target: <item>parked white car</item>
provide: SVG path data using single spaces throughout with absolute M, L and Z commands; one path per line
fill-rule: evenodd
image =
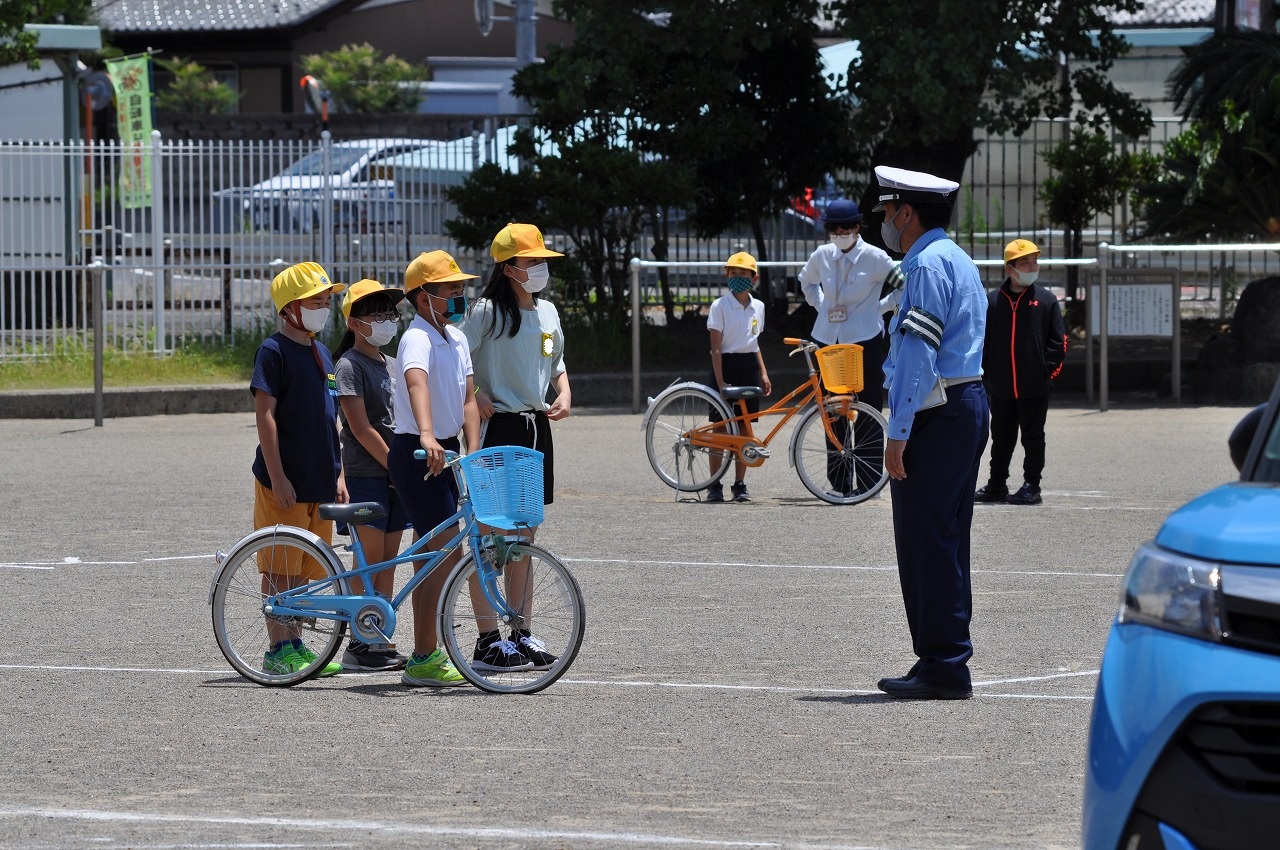
M 334 228 L 353 228 L 382 224 L 396 219 L 394 181 L 380 177 L 378 164 L 387 159 L 440 143 L 427 140 L 383 138 L 334 142 L 313 151 L 270 178 L 252 186 L 225 189 L 214 193 L 215 201 L 231 214 L 228 226 L 235 231 L 286 233 L 308 233 L 320 228 L 326 203 L 332 207 Z

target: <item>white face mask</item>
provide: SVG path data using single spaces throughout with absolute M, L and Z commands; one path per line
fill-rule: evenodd
M 375 347 L 380 347 L 391 341 L 394 337 L 398 327 L 398 322 L 387 320 L 368 323 L 371 331 L 365 338 L 369 343 Z
M 902 228 L 895 227 L 894 222 L 902 211 L 900 207 L 893 217 L 881 224 L 882 231 L 881 235 L 886 248 L 890 251 L 897 253 L 901 253 L 901 241 L 905 227 L 905 223 Z
M 303 307 L 301 310 L 301 323 L 306 330 L 312 333 L 317 333 L 323 330 L 327 323 L 331 312 L 331 308 L 313 309 Z
M 1015 268 L 1013 269 L 1015 281 L 1024 287 L 1029 287 L 1038 279 L 1039 271 L 1023 271 Z
M 522 288 L 529 293 L 536 293 L 545 289 L 549 281 L 549 270 L 547 262 L 543 262 L 525 269 L 527 280 L 521 283 Z
M 829 237 L 830 242 L 836 246 L 840 251 L 847 251 L 855 244 L 856 238 L 856 234 L 839 234 L 831 233 Z

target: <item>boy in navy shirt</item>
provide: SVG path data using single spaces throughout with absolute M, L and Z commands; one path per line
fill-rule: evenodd
M 330 351 L 313 337 L 328 321 L 333 296 L 346 288 L 331 281 L 323 268 L 314 262 L 303 262 L 287 268 L 273 279 L 270 294 L 284 326 L 258 346 L 251 385 L 259 443 L 252 469 L 255 477 L 254 524 L 257 529 L 281 524 L 305 528 L 330 543 L 334 524 L 319 517 L 319 504 L 348 501 L 342 474 L 336 408 L 336 384 Z M 303 643 L 295 628 L 268 618 L 267 629 L 272 644 L 264 659 L 264 671 L 279 673 L 296 672 L 314 663 L 315 656 Z M 296 553 L 280 554 L 265 549 L 260 560 L 264 596 L 323 577 L 318 565 L 300 558 Z M 341 672 L 341 664 L 329 663 L 318 675 L 329 676 Z

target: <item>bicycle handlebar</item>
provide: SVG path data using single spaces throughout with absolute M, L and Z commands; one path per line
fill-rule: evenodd
M 792 352 L 787 356 L 793 356 L 799 353 L 812 353 L 817 351 L 822 346 L 808 340 L 797 338 L 783 338 L 784 344 L 796 346 Z
M 445 450 L 445 467 L 454 465 L 461 459 L 461 455 L 450 450 Z M 427 460 L 427 454 L 424 449 L 419 448 L 412 453 L 415 460 Z

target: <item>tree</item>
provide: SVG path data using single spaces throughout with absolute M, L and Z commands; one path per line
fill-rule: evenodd
M 301 57 L 300 64 L 304 73 L 317 78 L 323 89 L 328 91 L 338 111 L 359 114 L 374 114 L 415 112 L 422 98 L 420 83 L 429 78 L 429 70 L 423 66 L 410 63 L 393 55 L 383 57 L 381 52 L 368 43 L 357 45 L 345 45 L 338 50 L 320 54 L 312 54 Z
M 687 212 L 698 233 L 711 236 L 738 222 L 752 228 L 757 258 L 768 259 L 763 224 L 792 198 L 839 166 L 849 149 L 847 104 L 833 96 L 823 77 L 815 43 L 818 0 L 722 0 L 713 4 L 619 3 L 614 0 L 559 0 L 556 11 L 575 25 L 574 45 L 550 49 L 545 62 L 522 69 L 515 79 L 515 93 L 533 105 L 532 124 L 557 144 L 560 156 L 570 162 L 563 181 L 543 183 L 545 203 L 570 213 L 574 207 L 615 228 L 607 238 L 622 240 L 646 226 L 654 233 L 653 256 L 665 260 L 666 211 Z M 623 292 L 609 281 L 626 280 L 625 256 L 595 240 L 607 235 L 596 227 L 583 227 L 580 247 L 597 290 Z M 581 204 L 584 191 L 591 193 L 594 207 Z M 621 139 L 613 120 L 624 122 Z M 605 155 L 610 146 L 624 151 Z M 553 167 L 540 159 L 535 167 Z
M 964 4 L 945 0 L 914 0 L 910 3 L 887 3 L 870 0 L 834 0 L 831 9 L 840 30 L 859 41 L 860 55 L 849 68 L 850 91 L 859 105 L 852 126 L 861 146 L 860 165 L 896 165 L 961 180 L 965 163 L 975 150 L 974 129 L 1022 134 L 1038 116 L 1073 118 L 1076 124 L 1096 128 L 1109 124 L 1125 136 L 1140 137 L 1151 125 L 1149 110 L 1106 79 L 1113 61 L 1129 49 L 1107 17 L 1114 12 L 1135 12 L 1143 5 L 1138 0 L 1081 3 L 1074 0 L 973 0 Z M 875 187 L 869 187 L 865 199 L 872 200 Z
M 89 22 L 92 16 L 91 0 L 5 0 L 0 6 L 0 67 L 23 62 L 34 69 L 40 66 L 36 48 L 36 35 L 24 31 L 25 24 L 84 24 Z
M 157 96 L 157 108 L 188 114 L 222 114 L 231 112 L 239 101 L 240 95 L 229 86 L 217 80 L 209 69 L 192 60 L 176 57 L 171 60 L 159 59 L 155 60 L 173 77 Z
M 1180 240 L 1264 238 L 1280 239 L 1280 159 L 1275 152 L 1280 149 L 1280 35 L 1250 31 L 1219 35 L 1186 51 L 1186 57 L 1170 78 L 1170 94 L 1179 110 L 1193 125 L 1165 147 L 1160 174 L 1137 188 L 1135 197 L 1146 218 L 1146 237 Z
M 1099 213 L 1111 211 L 1142 180 L 1151 178 L 1157 171 L 1156 160 L 1147 153 L 1118 152 L 1109 135 L 1102 131 L 1076 127 L 1070 137 L 1042 155 L 1055 174 L 1044 181 L 1040 197 L 1046 203 L 1049 221 L 1065 226 L 1069 234 L 1067 257 L 1080 257 L 1083 253 L 1083 231 Z M 1069 303 L 1077 298 L 1078 270 L 1073 266 L 1068 268 L 1067 297 Z

